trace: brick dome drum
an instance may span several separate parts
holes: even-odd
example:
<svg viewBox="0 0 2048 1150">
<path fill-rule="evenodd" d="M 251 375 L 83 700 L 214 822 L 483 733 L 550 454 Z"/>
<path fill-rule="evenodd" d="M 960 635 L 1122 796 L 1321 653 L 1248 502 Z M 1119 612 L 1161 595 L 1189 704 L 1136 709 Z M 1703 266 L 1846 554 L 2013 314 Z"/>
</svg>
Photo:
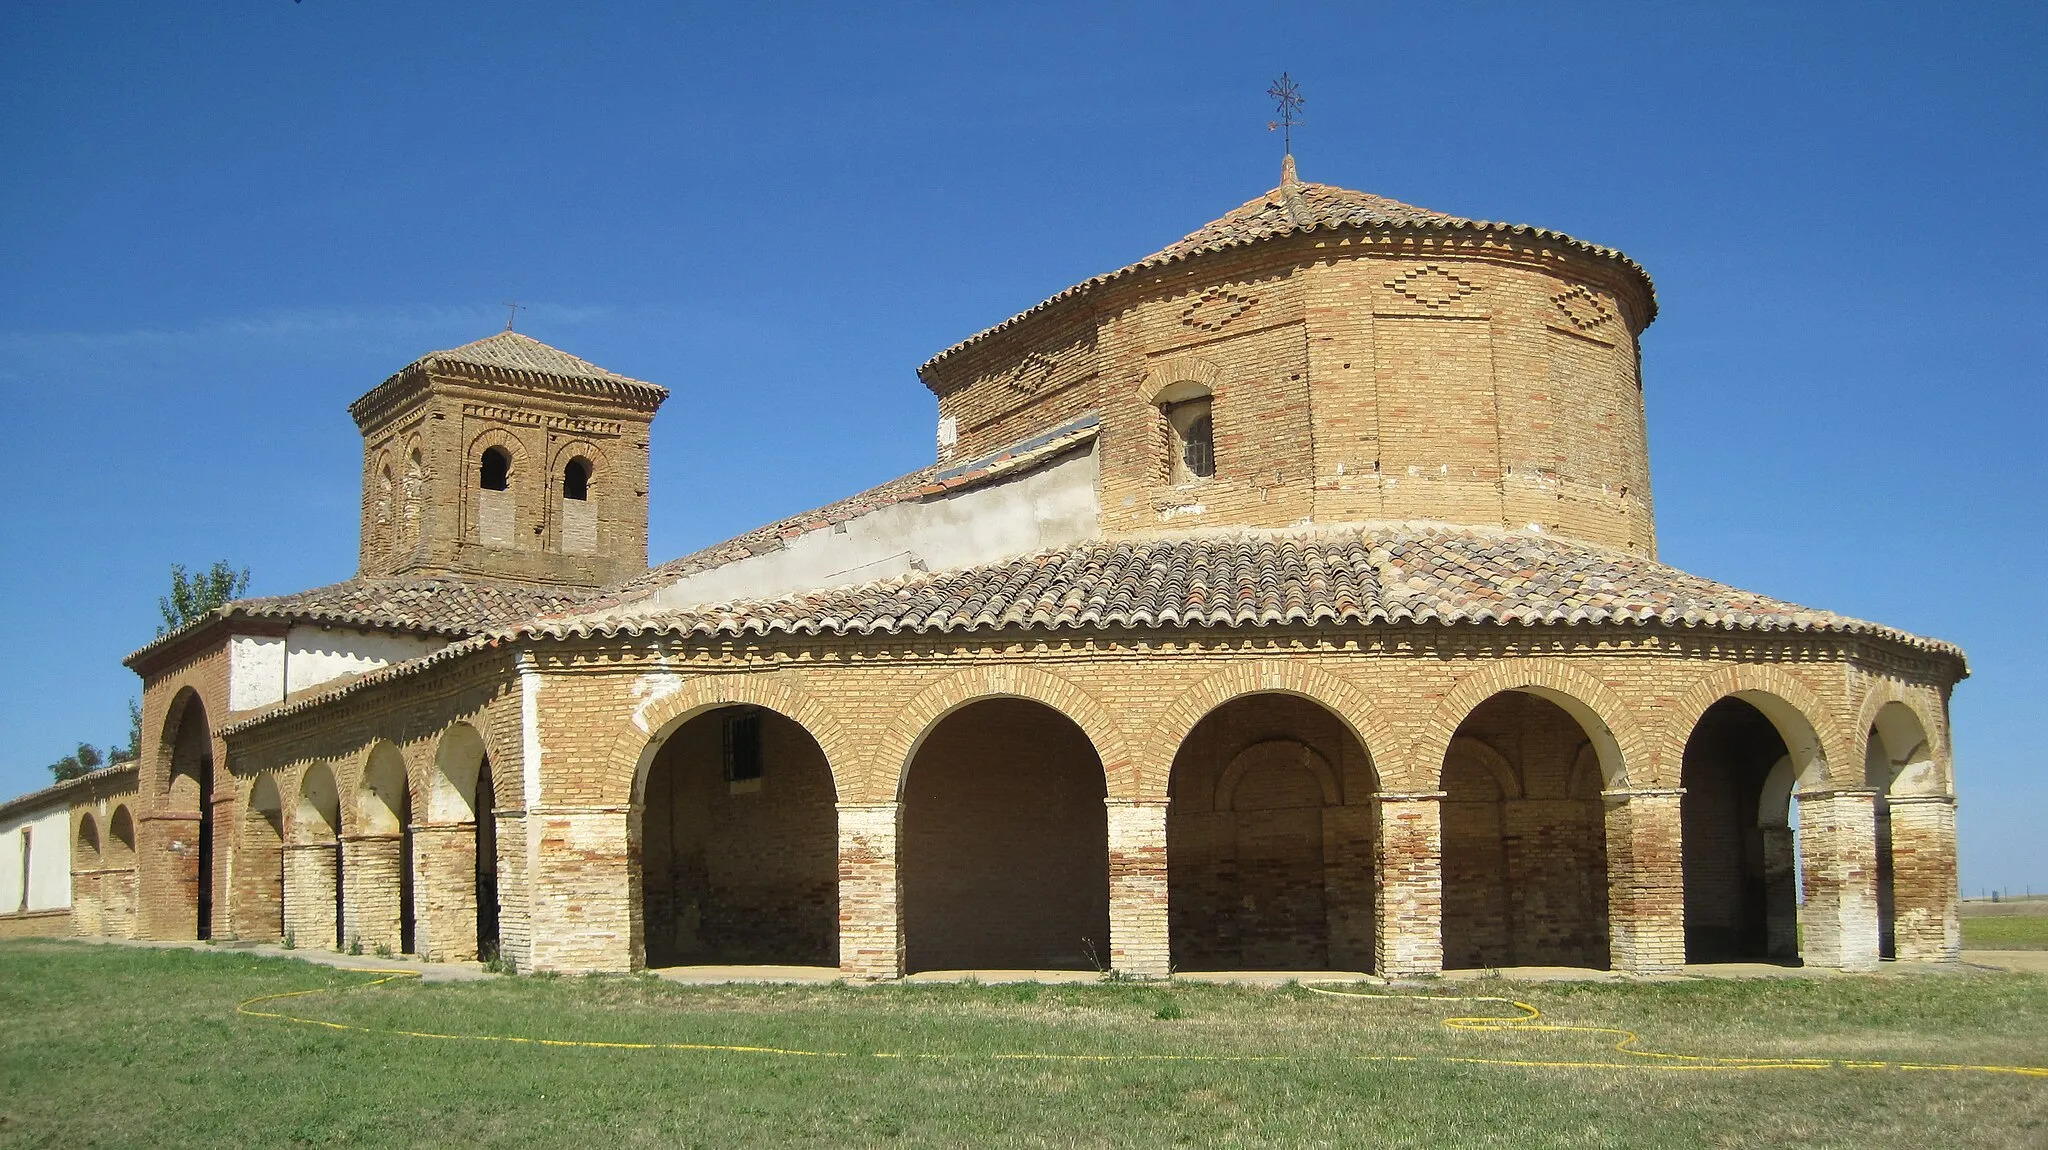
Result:
<svg viewBox="0 0 2048 1150">
<path fill-rule="evenodd" d="M 992 449 L 1051 417 L 1101 411 L 1105 528 L 1125 531 L 1222 525 L 1279 526 L 1306 521 L 1425 520 L 1559 534 L 1654 556 L 1655 538 L 1637 337 L 1655 314 L 1648 275 L 1622 254 L 1540 229 L 1475 222 L 1320 183 L 1284 183 L 1150 258 L 1079 286 L 938 356 L 922 369 L 964 457 Z M 1157 401 L 1178 385 L 1212 393 L 1216 474 L 1205 484 L 1175 483 Z"/>
</svg>

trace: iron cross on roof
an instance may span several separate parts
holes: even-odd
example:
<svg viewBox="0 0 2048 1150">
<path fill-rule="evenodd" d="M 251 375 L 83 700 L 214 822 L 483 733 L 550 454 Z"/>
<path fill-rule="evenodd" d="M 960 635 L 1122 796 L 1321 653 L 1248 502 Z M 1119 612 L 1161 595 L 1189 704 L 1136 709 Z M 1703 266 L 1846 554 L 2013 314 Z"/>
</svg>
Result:
<svg viewBox="0 0 2048 1150">
<path fill-rule="evenodd" d="M 517 310 L 525 310 L 526 306 L 513 301 L 502 301 L 501 306 L 508 307 L 508 317 L 505 331 L 509 332 L 514 330 L 514 322 Z"/>
<path fill-rule="evenodd" d="M 1291 128 L 1302 121 L 1298 113 L 1305 103 L 1298 86 L 1286 71 L 1268 90 L 1267 95 L 1275 100 L 1280 119 L 1268 122 L 1268 130 L 1282 130 L 1286 154 L 1291 155 Z"/>
</svg>

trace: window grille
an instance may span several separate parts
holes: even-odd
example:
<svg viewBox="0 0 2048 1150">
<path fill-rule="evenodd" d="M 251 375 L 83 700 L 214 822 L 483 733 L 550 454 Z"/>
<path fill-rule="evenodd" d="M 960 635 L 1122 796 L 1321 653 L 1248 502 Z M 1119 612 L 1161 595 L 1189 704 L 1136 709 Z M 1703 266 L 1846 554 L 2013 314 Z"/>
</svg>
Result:
<svg viewBox="0 0 2048 1150">
<path fill-rule="evenodd" d="M 725 716 L 723 723 L 723 765 L 725 782 L 737 782 L 760 779 L 762 773 L 761 718 L 759 711 L 746 710 Z"/>
<path fill-rule="evenodd" d="M 1183 448 L 1183 461 L 1189 473 L 1197 478 L 1207 478 L 1214 475 L 1215 467 L 1212 420 L 1210 416 L 1205 414 L 1193 421 L 1187 431 Z"/>
</svg>

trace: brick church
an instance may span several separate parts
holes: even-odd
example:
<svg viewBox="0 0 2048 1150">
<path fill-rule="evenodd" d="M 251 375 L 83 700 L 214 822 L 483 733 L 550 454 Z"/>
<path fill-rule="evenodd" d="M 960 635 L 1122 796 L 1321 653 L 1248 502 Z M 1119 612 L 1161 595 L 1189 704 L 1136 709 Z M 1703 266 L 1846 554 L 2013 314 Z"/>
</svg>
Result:
<svg viewBox="0 0 2048 1150">
<path fill-rule="evenodd" d="M 415 360 L 349 408 L 364 438 L 359 572 L 331 587 L 235 602 L 129 656 L 144 685 L 144 753 L 129 785 L 82 787 L 71 811 L 75 927 L 80 933 L 279 940 L 570 972 L 698 963 L 829 966 L 862 980 L 926 970 L 1369 971 L 1389 976 L 1538 964 L 1645 972 L 1734 959 L 1871 970 L 1883 959 L 1952 960 L 1959 944 L 1949 693 L 1968 670 L 1955 646 L 1726 586 L 1658 563 L 1638 340 L 1658 309 L 1648 274 L 1622 253 L 1540 228 L 1473 221 L 1297 178 L 1290 158 L 1280 185 L 1146 259 L 1079 284 L 938 354 L 919 371 L 937 401 L 936 461 L 889 483 L 651 568 L 647 557 L 649 425 L 668 393 L 510 331 Z"/>
</svg>

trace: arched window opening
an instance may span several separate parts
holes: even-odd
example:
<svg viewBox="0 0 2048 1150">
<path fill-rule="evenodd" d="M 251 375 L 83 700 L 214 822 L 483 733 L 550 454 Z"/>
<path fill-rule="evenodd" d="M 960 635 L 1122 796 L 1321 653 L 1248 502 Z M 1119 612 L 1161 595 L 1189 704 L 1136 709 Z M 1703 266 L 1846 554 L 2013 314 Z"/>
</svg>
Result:
<svg viewBox="0 0 2048 1150">
<path fill-rule="evenodd" d="M 592 467 L 589 461 L 579 456 L 571 459 L 565 467 L 563 477 L 563 496 L 565 500 L 584 501 L 588 500 L 588 488 Z"/>
<path fill-rule="evenodd" d="M 510 455 L 502 448 L 494 446 L 486 449 L 482 454 L 480 466 L 479 487 L 484 490 L 503 491 L 508 490 L 511 461 Z"/>
<path fill-rule="evenodd" d="M 1214 477 L 1216 468 L 1211 395 L 1198 384 L 1179 384 L 1160 393 L 1159 404 L 1167 426 L 1171 452 L 1170 469 L 1172 482 L 1189 483 Z"/>
</svg>

